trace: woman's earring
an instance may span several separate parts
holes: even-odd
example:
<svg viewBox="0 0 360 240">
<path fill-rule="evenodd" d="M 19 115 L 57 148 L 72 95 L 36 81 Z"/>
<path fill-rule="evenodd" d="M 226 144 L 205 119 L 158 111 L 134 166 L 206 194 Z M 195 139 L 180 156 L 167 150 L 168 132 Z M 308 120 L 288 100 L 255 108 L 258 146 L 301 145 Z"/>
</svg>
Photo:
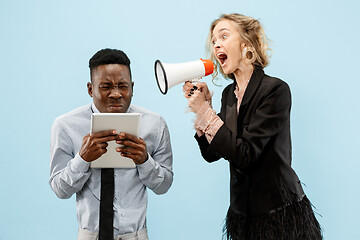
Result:
<svg viewBox="0 0 360 240">
<path fill-rule="evenodd" d="M 247 47 L 249 48 L 244 48 L 245 54 L 245 56 L 244 56 L 248 62 L 249 63 L 253 63 L 255 60 L 256 59 L 255 54 L 255 49 L 252 47 Z"/>
</svg>

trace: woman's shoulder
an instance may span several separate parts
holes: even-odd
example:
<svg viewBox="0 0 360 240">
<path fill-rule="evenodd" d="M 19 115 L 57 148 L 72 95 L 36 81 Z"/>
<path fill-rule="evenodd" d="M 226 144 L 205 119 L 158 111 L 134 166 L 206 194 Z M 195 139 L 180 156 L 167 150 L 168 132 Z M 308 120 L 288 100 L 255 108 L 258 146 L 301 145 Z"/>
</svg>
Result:
<svg viewBox="0 0 360 240">
<path fill-rule="evenodd" d="M 277 77 L 272 76 L 265 74 L 264 73 L 264 77 L 262 82 L 268 85 L 271 85 L 275 87 L 283 86 L 287 86 L 288 88 L 288 84 L 283 80 Z"/>
<path fill-rule="evenodd" d="M 263 99 L 278 99 L 275 101 L 279 102 L 279 101 L 284 103 L 287 102 L 291 102 L 291 91 L 289 86 L 288 83 L 281 79 L 277 77 L 270 76 L 265 74 L 259 87 L 258 95 L 259 94 L 261 95 Z"/>
<path fill-rule="evenodd" d="M 270 76 L 266 74 L 264 74 L 264 76 L 261 82 L 260 87 L 263 90 L 260 92 L 266 92 L 271 93 L 276 92 L 285 94 L 284 93 L 290 94 L 290 88 L 287 82 L 277 77 Z"/>
</svg>

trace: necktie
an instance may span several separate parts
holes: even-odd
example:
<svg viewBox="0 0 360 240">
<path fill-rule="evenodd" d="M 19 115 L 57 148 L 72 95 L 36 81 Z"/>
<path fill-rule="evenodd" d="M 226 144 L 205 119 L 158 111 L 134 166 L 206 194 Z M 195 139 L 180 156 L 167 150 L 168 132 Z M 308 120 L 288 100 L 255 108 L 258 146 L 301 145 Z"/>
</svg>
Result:
<svg viewBox="0 0 360 240">
<path fill-rule="evenodd" d="M 113 210 L 114 188 L 114 168 L 102 168 L 101 171 L 101 185 L 100 206 L 99 229 L 99 240 L 113 240 Z"/>
</svg>

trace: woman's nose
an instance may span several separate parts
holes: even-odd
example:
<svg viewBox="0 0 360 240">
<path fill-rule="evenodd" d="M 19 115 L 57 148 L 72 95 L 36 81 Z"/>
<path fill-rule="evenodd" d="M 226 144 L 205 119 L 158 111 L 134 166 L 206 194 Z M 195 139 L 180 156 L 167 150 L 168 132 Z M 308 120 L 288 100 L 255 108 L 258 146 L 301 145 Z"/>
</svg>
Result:
<svg viewBox="0 0 360 240">
<path fill-rule="evenodd" d="M 214 42 L 214 43 L 213 47 L 216 48 L 220 48 L 220 43 L 221 42 L 218 41 Z"/>
</svg>

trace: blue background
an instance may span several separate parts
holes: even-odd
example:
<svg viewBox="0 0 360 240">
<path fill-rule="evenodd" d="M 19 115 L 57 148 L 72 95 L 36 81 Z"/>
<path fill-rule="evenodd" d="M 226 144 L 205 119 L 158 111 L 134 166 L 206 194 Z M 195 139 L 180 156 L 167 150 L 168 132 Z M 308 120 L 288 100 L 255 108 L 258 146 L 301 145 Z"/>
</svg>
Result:
<svg viewBox="0 0 360 240">
<path fill-rule="evenodd" d="M 0 0 L 0 7 L 0 105 L 1 112 L 0 201 L 0 240 L 31 239 L 76 239 L 78 226 L 76 218 L 75 197 L 67 200 L 59 200 L 48 186 L 49 170 L 49 141 L 51 125 L 55 117 L 92 101 L 87 93 L 86 84 L 89 79 L 88 59 L 98 50 L 108 47 L 124 50 L 132 61 L 133 79 L 135 83 L 133 103 L 162 114 L 169 125 L 174 155 L 174 184 L 166 195 L 158 196 L 149 191 L 148 225 L 150 240 L 219 239 L 229 200 L 229 179 L 228 166 L 224 160 L 209 164 L 202 160 L 193 135 L 193 113 L 186 113 L 186 104 L 180 85 L 172 88 L 165 97 L 159 92 L 155 80 L 153 66 L 156 59 L 169 63 L 177 63 L 191 61 L 206 57 L 204 47 L 210 23 L 222 13 L 238 12 L 260 19 L 268 36 L 272 41 L 273 54 L 270 66 L 265 69 L 268 74 L 285 80 L 291 86 L 293 101 L 292 116 L 293 166 L 303 183 L 305 191 L 321 216 L 317 216 L 324 230 L 324 236 L 326 240 L 349 239 L 360 239 L 359 218 L 360 214 L 359 171 L 359 123 L 360 115 L 358 90 L 360 86 L 357 72 L 359 60 L 359 13 L 360 6 L 358 1 L 345 0 L 341 1 L 270 1 L 266 0 L 252 1 L 183 0 L 179 1 L 92 1 Z M 214 91 L 214 108 L 219 111 L 221 91 L 229 82 L 224 79 L 222 87 L 213 86 L 210 77 L 203 78 Z"/>
</svg>

